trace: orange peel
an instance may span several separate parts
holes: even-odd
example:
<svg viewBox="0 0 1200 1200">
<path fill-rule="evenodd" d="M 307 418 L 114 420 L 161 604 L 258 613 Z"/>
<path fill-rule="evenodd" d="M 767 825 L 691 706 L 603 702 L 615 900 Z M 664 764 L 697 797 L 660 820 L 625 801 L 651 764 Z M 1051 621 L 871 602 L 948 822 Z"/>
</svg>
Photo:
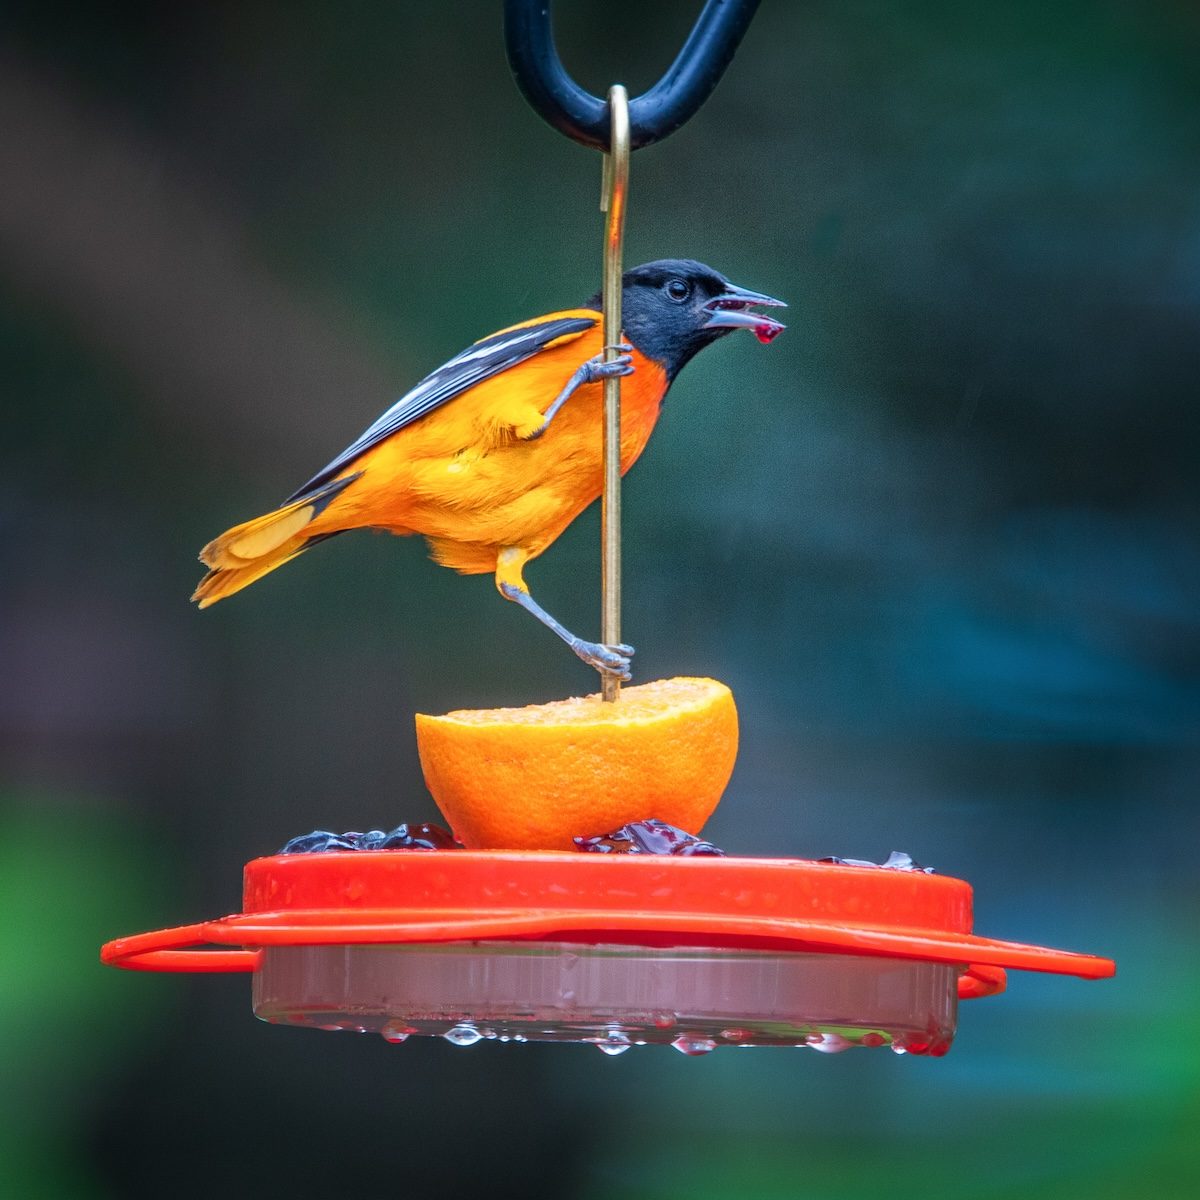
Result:
<svg viewBox="0 0 1200 1200">
<path fill-rule="evenodd" d="M 738 719 L 730 688 L 712 679 L 680 677 L 624 688 L 615 703 L 605 703 L 598 694 L 518 708 L 454 711 L 441 716 L 416 715 L 418 752 L 427 786 L 456 835 L 468 849 L 571 850 L 574 837 L 606 833 L 632 821 L 659 819 L 697 835 L 720 799 L 733 770 L 738 745 Z"/>
</svg>

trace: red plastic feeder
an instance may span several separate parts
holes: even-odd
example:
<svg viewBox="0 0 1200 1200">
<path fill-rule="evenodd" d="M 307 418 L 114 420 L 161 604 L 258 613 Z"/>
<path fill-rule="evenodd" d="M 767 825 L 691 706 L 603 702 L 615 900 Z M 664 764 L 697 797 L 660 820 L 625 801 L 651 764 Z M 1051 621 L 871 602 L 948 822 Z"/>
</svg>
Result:
<svg viewBox="0 0 1200 1200">
<path fill-rule="evenodd" d="M 102 961 L 132 970 L 253 973 L 253 1011 L 264 1021 L 380 1034 L 393 1043 L 421 1033 L 464 1045 L 483 1039 L 587 1041 L 612 1054 L 635 1044 L 668 1043 L 690 1055 L 722 1045 L 793 1045 L 835 1052 L 858 1044 L 937 1056 L 947 1051 L 955 1034 L 958 1000 L 1000 993 L 1009 967 L 1100 979 L 1116 971 L 1109 959 L 980 937 L 972 933 L 972 890 L 965 881 L 920 872 L 781 859 L 588 855 L 557 852 L 385 850 L 282 855 L 253 860 L 244 867 L 244 912 L 211 921 L 118 939 L 102 947 Z"/>
</svg>

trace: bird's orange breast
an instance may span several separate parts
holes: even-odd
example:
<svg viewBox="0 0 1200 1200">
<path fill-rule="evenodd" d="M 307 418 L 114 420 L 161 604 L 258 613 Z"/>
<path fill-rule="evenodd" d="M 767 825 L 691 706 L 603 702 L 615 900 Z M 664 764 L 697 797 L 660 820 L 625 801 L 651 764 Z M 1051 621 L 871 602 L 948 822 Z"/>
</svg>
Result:
<svg viewBox="0 0 1200 1200">
<path fill-rule="evenodd" d="M 363 454 L 345 473 L 362 473 L 309 527 L 314 534 L 365 526 L 429 536 L 439 561 L 468 573 L 494 570 L 499 547 L 522 546 L 531 558 L 542 552 L 602 491 L 602 383 L 586 384 L 576 390 L 540 437 L 529 439 L 517 431 L 534 428 L 580 364 L 602 352 L 602 334 L 598 320 L 595 327 L 554 343 L 530 359 L 480 383 Z M 622 379 L 621 469 L 626 472 L 642 452 L 658 418 L 668 382 L 662 366 L 633 351 L 634 373 Z M 574 310 L 557 316 L 599 316 L 588 310 Z"/>
</svg>

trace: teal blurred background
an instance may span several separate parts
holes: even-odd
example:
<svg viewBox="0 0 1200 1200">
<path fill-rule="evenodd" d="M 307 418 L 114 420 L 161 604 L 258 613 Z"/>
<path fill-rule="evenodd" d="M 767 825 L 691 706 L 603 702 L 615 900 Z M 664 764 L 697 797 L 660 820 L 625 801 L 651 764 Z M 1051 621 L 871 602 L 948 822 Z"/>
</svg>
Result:
<svg viewBox="0 0 1200 1200">
<path fill-rule="evenodd" d="M 97 965 L 101 940 L 236 909 L 241 863 L 312 827 L 361 828 L 436 817 L 415 761 L 413 712 L 538 700 L 592 689 L 590 673 L 481 578 L 462 579 L 431 564 L 417 540 L 339 538 L 203 616 L 187 604 L 205 540 L 284 497 L 422 374 L 494 327 L 582 300 L 599 283 L 598 159 L 542 125 L 519 97 L 503 60 L 498 3 L 70 4 L 11 0 L 0 17 L 0 813 L 0 1195 L 17 1197 L 440 1196 L 623 1198 L 1171 1198 L 1195 1195 L 1200 1180 L 1196 800 L 1200 747 L 1200 418 L 1200 16 L 1187 2 L 765 3 L 723 84 L 691 125 L 633 160 L 628 261 L 689 254 L 791 303 L 788 333 L 769 349 L 732 337 L 683 373 L 650 449 L 626 482 L 626 623 L 639 678 L 712 673 L 735 688 L 744 724 L 739 768 L 708 834 L 735 853 L 883 858 L 894 847 L 974 884 L 981 933 L 1114 955 L 1121 974 L 1102 984 L 1014 974 L 1007 996 L 968 1004 L 947 1060 L 761 1051 L 690 1060 L 664 1048 L 608 1059 L 589 1047 L 390 1045 L 256 1024 L 245 978 L 130 975 Z M 555 11 L 564 58 L 584 84 L 644 89 L 674 55 L 698 5 L 560 0 Z M 581 633 L 597 625 L 598 519 L 589 512 L 528 573 L 541 602 Z"/>
</svg>

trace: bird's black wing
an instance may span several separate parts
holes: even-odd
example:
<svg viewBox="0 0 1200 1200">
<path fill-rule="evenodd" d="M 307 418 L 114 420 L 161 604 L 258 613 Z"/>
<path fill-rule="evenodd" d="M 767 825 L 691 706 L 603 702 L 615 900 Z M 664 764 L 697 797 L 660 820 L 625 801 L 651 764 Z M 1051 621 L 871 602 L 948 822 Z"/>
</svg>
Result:
<svg viewBox="0 0 1200 1200">
<path fill-rule="evenodd" d="M 598 319 L 583 317 L 553 317 L 540 322 L 493 335 L 474 344 L 429 375 L 386 411 L 349 446 L 287 499 L 285 504 L 306 498 L 336 476 L 361 455 L 387 438 L 477 384 L 532 357 L 559 339 L 579 334 L 593 327 Z"/>
</svg>

